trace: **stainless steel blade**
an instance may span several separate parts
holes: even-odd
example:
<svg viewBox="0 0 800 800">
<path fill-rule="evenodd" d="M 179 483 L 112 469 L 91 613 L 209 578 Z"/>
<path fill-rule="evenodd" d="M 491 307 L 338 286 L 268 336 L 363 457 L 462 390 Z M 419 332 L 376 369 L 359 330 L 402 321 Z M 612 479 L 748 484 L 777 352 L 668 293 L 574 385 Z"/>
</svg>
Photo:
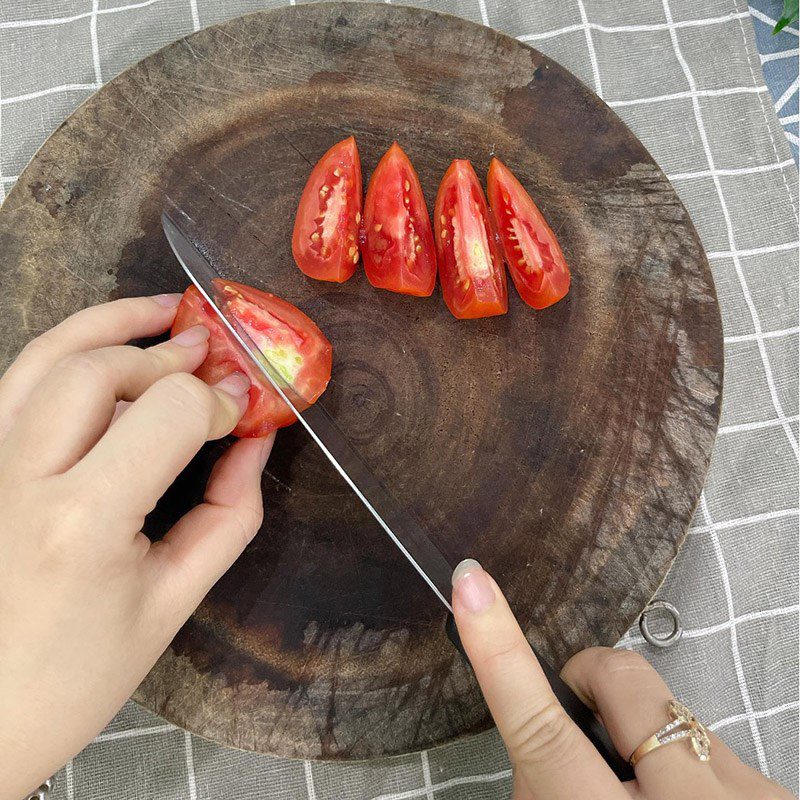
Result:
<svg viewBox="0 0 800 800">
<path fill-rule="evenodd" d="M 295 390 L 285 381 L 233 315 L 226 311 L 225 303 L 218 303 L 214 282 L 222 278 L 198 248 L 184 233 L 172 215 L 165 211 L 162 215 L 162 224 L 167 239 L 178 260 L 190 279 L 211 305 L 234 338 L 257 366 L 264 377 L 290 407 L 312 438 L 376 520 L 451 613 L 451 582 L 452 568 L 418 523 L 399 503 L 372 471 L 319 402 L 299 413 L 298 407 L 305 404 Z"/>
</svg>

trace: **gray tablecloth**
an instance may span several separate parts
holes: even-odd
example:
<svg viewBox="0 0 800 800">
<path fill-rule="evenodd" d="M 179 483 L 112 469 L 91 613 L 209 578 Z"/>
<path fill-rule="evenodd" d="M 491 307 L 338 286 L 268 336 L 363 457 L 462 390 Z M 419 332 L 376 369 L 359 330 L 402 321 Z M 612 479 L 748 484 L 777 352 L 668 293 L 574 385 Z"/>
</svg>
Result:
<svg viewBox="0 0 800 800">
<path fill-rule="evenodd" d="M 798 688 L 798 318 L 798 176 L 764 83 L 745 0 L 430 0 L 419 3 L 494 26 L 543 50 L 596 89 L 638 135 L 671 178 L 699 230 L 713 268 L 724 321 L 726 354 L 723 417 L 710 474 L 689 538 L 659 595 L 680 607 L 687 631 L 681 644 L 665 652 L 654 651 L 633 631 L 619 644 L 642 651 L 666 677 L 675 692 L 749 763 L 797 792 Z M 347 765 L 294 762 L 225 749 L 199 740 L 130 703 L 99 738 L 58 774 L 54 797 L 72 800 L 166 798 L 300 798 L 309 800 L 498 798 L 508 795 L 511 774 L 499 737 L 493 732 L 452 745 L 387 761 Z M 274 3 L 251 0 L 0 0 L 0 200 L 43 140 L 90 93 L 132 63 L 186 32 Z"/>
</svg>

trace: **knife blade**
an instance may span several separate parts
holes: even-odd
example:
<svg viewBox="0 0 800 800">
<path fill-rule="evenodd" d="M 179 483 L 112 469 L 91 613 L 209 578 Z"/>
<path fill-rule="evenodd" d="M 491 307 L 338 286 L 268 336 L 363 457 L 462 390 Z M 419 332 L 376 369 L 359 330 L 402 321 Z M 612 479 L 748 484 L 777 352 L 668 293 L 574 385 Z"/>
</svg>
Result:
<svg viewBox="0 0 800 800">
<path fill-rule="evenodd" d="M 320 403 L 309 406 L 259 348 L 229 309 L 221 287 L 225 282 L 203 253 L 189 238 L 171 213 L 165 210 L 161 219 L 165 235 L 177 259 L 189 278 L 209 303 L 235 340 L 257 367 L 265 379 L 288 405 L 304 428 L 382 528 L 429 586 L 448 611 L 445 629 L 450 640 L 469 663 L 455 624 L 451 602 L 451 579 L 453 569 L 419 524 L 376 476 Z M 631 780 L 634 776 L 632 768 L 616 751 L 605 729 L 590 710 L 560 677 L 556 671 L 532 648 L 554 693 L 568 714 L 589 739 L 621 780 Z"/>
<path fill-rule="evenodd" d="M 453 569 L 422 528 L 375 475 L 321 404 L 317 403 L 301 411 L 307 404 L 289 384 L 227 308 L 227 304 L 217 286 L 225 281 L 198 248 L 187 236 L 173 216 L 165 210 L 162 215 L 162 225 L 168 242 L 188 277 L 210 304 L 233 337 L 257 367 L 266 380 L 290 408 L 312 438 L 342 477 L 447 609 L 451 613 L 451 579 Z"/>
</svg>

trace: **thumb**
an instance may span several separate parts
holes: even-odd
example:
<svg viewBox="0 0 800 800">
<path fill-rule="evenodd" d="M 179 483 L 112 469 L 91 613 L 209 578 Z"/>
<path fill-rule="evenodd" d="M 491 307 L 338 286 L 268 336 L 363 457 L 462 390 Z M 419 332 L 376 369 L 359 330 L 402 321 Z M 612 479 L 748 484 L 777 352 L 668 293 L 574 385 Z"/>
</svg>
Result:
<svg viewBox="0 0 800 800">
<path fill-rule="evenodd" d="M 174 616 L 179 626 L 191 614 L 212 586 L 238 557 L 258 530 L 264 514 L 261 490 L 261 475 L 274 442 L 274 433 L 263 439 L 240 439 L 217 462 L 208 481 L 203 502 L 181 518 L 158 544 L 150 549 L 150 557 L 155 561 L 156 595 L 169 616 Z"/>
<path fill-rule="evenodd" d="M 577 800 L 600 797 L 614 800 L 627 797 L 619 782 L 594 748 L 568 716 L 553 693 L 537 660 L 497 584 L 476 560 L 469 559 L 460 563 L 453 574 L 453 610 L 460 636 L 490 710 L 508 750 L 510 758 L 525 784 L 535 788 L 537 800 Z"/>
</svg>

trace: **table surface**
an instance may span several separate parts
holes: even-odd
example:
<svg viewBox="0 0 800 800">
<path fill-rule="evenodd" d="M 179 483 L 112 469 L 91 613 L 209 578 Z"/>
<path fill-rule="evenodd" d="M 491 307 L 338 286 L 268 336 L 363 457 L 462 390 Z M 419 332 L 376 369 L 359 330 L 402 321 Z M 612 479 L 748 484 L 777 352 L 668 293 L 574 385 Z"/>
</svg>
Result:
<svg viewBox="0 0 800 800">
<path fill-rule="evenodd" d="M 640 651 L 661 671 L 675 692 L 747 762 L 797 792 L 798 686 L 798 367 L 798 217 L 797 172 L 790 147 L 797 153 L 797 27 L 771 40 L 766 32 L 780 8 L 777 0 L 759 0 L 751 12 L 742 0 L 640 0 L 616 4 L 601 0 L 427 0 L 418 4 L 482 22 L 526 41 L 562 63 L 601 95 L 634 130 L 670 177 L 697 226 L 712 265 L 722 310 L 726 349 L 723 415 L 711 470 L 687 542 L 657 596 L 680 607 L 687 632 L 671 650 L 654 651 L 632 630 L 618 645 Z M 130 703 L 91 745 L 57 775 L 53 797 L 72 800 L 266 797 L 297 800 L 377 800 L 493 798 L 508 795 L 511 769 L 495 731 L 420 754 L 360 764 L 326 764 L 284 760 L 222 748 L 181 731 Z M 129 65 L 177 37 L 238 14 L 281 3 L 244 0 L 27 0 L 0 4 L 0 200 L 39 145 L 82 100 Z"/>
</svg>

